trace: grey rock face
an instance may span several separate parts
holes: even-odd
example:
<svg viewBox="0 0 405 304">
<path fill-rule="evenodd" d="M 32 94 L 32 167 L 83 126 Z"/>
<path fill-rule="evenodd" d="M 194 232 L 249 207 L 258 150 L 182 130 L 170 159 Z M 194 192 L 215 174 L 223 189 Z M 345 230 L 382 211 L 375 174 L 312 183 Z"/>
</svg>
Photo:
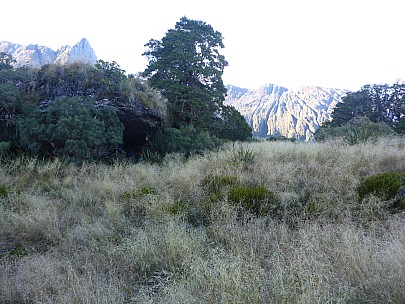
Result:
<svg viewBox="0 0 405 304">
<path fill-rule="evenodd" d="M 73 46 L 64 46 L 55 51 L 45 46 L 36 45 L 32 45 L 25 46 L 5 41 L 0 42 L 0 52 L 4 52 L 11 55 L 16 61 L 16 67 L 27 66 L 38 68 L 43 65 L 51 63 L 64 64 L 68 64 L 77 62 L 89 64 L 95 64 L 97 60 L 96 54 L 87 40 L 83 38 L 82 40 Z"/>
<path fill-rule="evenodd" d="M 285 136 L 289 138 L 294 138 L 307 141 L 311 140 L 316 129 L 325 121 L 330 120 L 330 116 L 333 109 L 347 91 L 343 90 L 317 87 L 303 87 L 292 90 L 279 86 L 270 84 L 255 90 L 251 90 L 232 86 L 228 86 L 228 96 L 226 97 L 225 104 L 234 106 L 244 117 L 253 130 L 253 136 L 259 138 L 265 138 L 271 136 Z"/>
<path fill-rule="evenodd" d="M 78 62 L 89 64 L 95 64 L 97 60 L 96 54 L 92 48 L 87 40 L 83 38 L 82 40 L 73 46 L 64 46 L 58 49 L 56 53 L 57 55 L 56 59 L 53 63 L 64 64 L 69 64 L 73 63 Z"/>
</svg>

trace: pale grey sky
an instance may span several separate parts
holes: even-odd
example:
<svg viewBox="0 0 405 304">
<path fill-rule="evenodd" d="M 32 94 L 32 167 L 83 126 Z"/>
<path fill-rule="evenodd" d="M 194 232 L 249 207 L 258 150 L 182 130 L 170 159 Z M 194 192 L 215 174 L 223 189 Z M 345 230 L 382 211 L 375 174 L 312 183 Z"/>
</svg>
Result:
<svg viewBox="0 0 405 304">
<path fill-rule="evenodd" d="M 68 1 L 50 0 L 21 0 L 4 2 L 1 6 L 2 16 L 0 20 L 0 39 L 21 44 L 40 44 L 56 49 L 63 45 L 73 45 L 84 37 L 90 42 L 99 59 L 115 61 L 130 74 L 144 70 L 148 61 L 141 54 L 145 51 L 144 44 L 152 38 L 160 40 L 182 16 L 203 21 L 211 25 L 224 36 L 225 47 L 222 51 L 229 63 L 223 76 L 224 83 L 250 88 L 270 83 L 291 87 L 303 85 L 312 85 L 355 90 L 368 83 L 394 83 L 397 79 L 405 80 L 404 8 L 404 0 L 255 0 L 245 1 L 199 0 L 152 0 L 146 1 L 124 0 L 106 1 L 72 0 Z"/>
</svg>

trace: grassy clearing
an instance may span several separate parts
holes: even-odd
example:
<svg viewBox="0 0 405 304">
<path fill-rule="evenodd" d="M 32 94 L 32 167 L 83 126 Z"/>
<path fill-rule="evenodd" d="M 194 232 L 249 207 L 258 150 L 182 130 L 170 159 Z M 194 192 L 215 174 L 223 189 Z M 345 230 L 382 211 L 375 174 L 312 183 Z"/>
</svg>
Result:
<svg viewBox="0 0 405 304">
<path fill-rule="evenodd" d="M 340 142 L 316 143 L 265 142 L 226 148 L 219 152 L 193 157 L 186 161 L 178 155 L 168 155 L 161 165 L 121 163 L 110 166 L 98 164 L 69 165 L 57 160 L 50 162 L 22 159 L 2 163 L 0 170 L 0 303 L 405 303 L 405 216 L 403 210 L 393 209 L 394 199 L 388 200 L 372 195 L 360 199 L 357 189 L 363 180 L 372 175 L 387 172 L 405 172 L 405 141 L 396 139 L 376 143 L 347 146 Z M 257 212 L 257 208 L 266 205 L 266 212 Z"/>
</svg>

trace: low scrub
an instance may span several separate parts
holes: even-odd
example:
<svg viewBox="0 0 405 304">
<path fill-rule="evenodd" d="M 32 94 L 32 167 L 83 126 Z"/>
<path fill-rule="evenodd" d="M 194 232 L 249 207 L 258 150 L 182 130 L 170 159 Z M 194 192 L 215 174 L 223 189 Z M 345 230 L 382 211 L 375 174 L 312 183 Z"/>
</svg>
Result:
<svg viewBox="0 0 405 304">
<path fill-rule="evenodd" d="M 202 181 L 203 186 L 206 188 L 209 194 L 221 194 L 224 190 L 224 189 L 235 186 L 238 184 L 237 178 L 234 176 L 229 176 L 225 175 L 225 176 L 214 175 L 210 174 L 210 175 L 206 176 Z"/>
<path fill-rule="evenodd" d="M 342 126 L 331 127 L 328 125 L 320 128 L 316 131 L 315 136 L 316 141 L 323 141 L 328 139 L 339 138 L 343 138 L 347 143 L 352 144 L 358 144 L 364 142 L 371 141 L 375 141 L 381 137 L 394 136 L 398 135 L 389 125 L 383 122 L 378 123 L 372 122 L 369 118 L 365 117 L 354 117 Z"/>
<path fill-rule="evenodd" d="M 217 152 L 190 155 L 187 159 L 170 153 L 158 165 L 147 162 L 103 164 L 83 163 L 78 165 L 57 160 L 42 161 L 25 157 L 0 163 L 0 303 L 405 303 L 405 213 L 392 211 L 392 206 L 402 194 L 405 165 L 405 144 L 402 138 L 351 145 L 337 141 L 325 143 L 293 143 L 286 141 L 247 143 L 240 154 L 231 146 L 225 146 Z M 237 163 L 231 160 L 236 155 Z"/>
<path fill-rule="evenodd" d="M 277 202 L 275 194 L 268 190 L 264 187 L 259 185 L 245 186 L 240 185 L 231 189 L 228 195 L 228 198 L 230 202 L 241 207 L 249 212 L 259 216 L 269 215 Z"/>
<path fill-rule="evenodd" d="M 404 192 L 405 182 L 405 173 L 385 172 L 387 173 L 382 173 L 371 176 L 364 180 L 358 188 L 357 191 L 361 200 L 370 195 L 374 195 L 380 198 L 385 201 L 391 200 L 394 201 L 393 207 L 405 208 L 405 196 Z"/>
<path fill-rule="evenodd" d="M 152 153 L 157 151 L 158 155 L 164 156 L 171 153 L 180 153 L 188 157 L 194 154 L 201 154 L 209 150 L 214 150 L 221 146 L 222 143 L 220 139 L 212 135 L 205 131 L 201 131 L 191 126 L 177 128 L 165 127 L 157 131 L 154 137 L 151 149 Z"/>
</svg>

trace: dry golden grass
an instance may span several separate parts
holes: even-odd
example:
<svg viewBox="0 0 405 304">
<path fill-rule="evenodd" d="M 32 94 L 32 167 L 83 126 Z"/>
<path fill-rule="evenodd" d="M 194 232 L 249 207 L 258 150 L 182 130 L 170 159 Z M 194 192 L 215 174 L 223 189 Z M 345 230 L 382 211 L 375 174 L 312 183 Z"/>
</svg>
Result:
<svg viewBox="0 0 405 304">
<path fill-rule="evenodd" d="M 359 202 L 356 188 L 364 178 L 382 172 L 405 172 L 405 140 L 397 139 L 351 146 L 339 142 L 313 143 L 266 142 L 229 146 L 218 152 L 192 157 L 186 161 L 178 155 L 168 155 L 161 165 L 142 163 L 120 163 L 112 165 L 86 164 L 79 167 L 58 161 L 44 162 L 30 159 L 21 159 L 2 163 L 0 169 L 0 303 L 405 303 L 405 213 L 389 211 L 388 203 L 373 195 Z M 213 193 L 203 182 L 212 176 L 233 177 L 241 185 L 261 185 L 276 195 L 278 203 L 268 216 L 258 218 L 227 201 L 228 185 L 219 193 Z"/>
</svg>

